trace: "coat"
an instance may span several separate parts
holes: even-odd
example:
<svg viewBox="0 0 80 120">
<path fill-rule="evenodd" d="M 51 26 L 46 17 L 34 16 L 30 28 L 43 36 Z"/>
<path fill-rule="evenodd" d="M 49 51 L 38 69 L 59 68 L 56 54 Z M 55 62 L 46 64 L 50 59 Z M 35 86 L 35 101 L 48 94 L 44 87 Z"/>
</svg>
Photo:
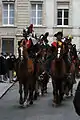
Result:
<svg viewBox="0 0 80 120">
<path fill-rule="evenodd" d="M 74 100 L 73 98 L 73 103 L 75 111 L 77 114 L 78 115 L 80 116 L 80 81 L 79 81 L 76 92 L 75 93 Z"/>
<path fill-rule="evenodd" d="M 0 75 L 5 75 L 7 72 L 6 60 L 2 55 L 0 58 Z"/>
<path fill-rule="evenodd" d="M 14 62 L 16 58 L 14 57 L 16 56 L 11 55 L 13 56 L 9 56 L 11 57 L 7 59 L 7 62 L 9 70 L 14 70 Z"/>
</svg>

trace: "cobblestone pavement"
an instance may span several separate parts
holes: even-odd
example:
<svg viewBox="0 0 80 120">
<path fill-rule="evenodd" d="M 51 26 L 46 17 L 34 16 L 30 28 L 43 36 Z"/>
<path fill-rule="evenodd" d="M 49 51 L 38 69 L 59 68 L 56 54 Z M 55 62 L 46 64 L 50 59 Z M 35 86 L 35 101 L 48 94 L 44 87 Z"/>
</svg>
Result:
<svg viewBox="0 0 80 120">
<path fill-rule="evenodd" d="M 1 100 L 0 98 L 0 120 L 80 120 L 79 116 L 77 116 L 74 110 L 73 104 L 72 102 L 73 98 L 69 97 L 70 98 L 65 98 L 65 99 L 62 104 L 62 105 L 56 108 L 53 106 L 52 105 L 52 90 L 51 81 L 48 85 L 48 94 L 43 97 L 39 97 L 37 101 L 35 101 L 33 105 L 27 108 L 21 108 L 19 105 L 19 98 L 18 87 L 18 83 L 15 84 Z M 74 92 L 75 92 L 76 86 L 75 84 L 74 88 Z"/>
</svg>

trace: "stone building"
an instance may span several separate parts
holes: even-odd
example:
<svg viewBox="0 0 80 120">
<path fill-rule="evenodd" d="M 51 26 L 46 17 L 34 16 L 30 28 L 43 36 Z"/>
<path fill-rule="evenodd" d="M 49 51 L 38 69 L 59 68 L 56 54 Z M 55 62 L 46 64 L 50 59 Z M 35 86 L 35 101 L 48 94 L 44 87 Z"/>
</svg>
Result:
<svg viewBox="0 0 80 120">
<path fill-rule="evenodd" d="M 21 39 L 22 38 L 22 34 L 23 28 L 30 25 L 32 22 L 34 25 L 34 29 L 37 34 L 38 35 L 39 35 L 46 32 L 47 30 L 50 34 L 49 39 L 50 42 L 54 40 L 52 39 L 56 39 L 53 36 L 55 32 L 59 31 L 63 31 L 64 36 L 68 35 L 69 34 L 73 35 L 74 39 L 73 40 L 73 44 L 74 42 L 77 46 L 77 50 L 78 49 L 80 48 L 80 15 L 79 17 L 80 10 L 79 8 L 80 4 L 80 0 L 0 0 L 0 51 L 12 52 L 16 54 L 17 54 L 17 41 Z"/>
</svg>

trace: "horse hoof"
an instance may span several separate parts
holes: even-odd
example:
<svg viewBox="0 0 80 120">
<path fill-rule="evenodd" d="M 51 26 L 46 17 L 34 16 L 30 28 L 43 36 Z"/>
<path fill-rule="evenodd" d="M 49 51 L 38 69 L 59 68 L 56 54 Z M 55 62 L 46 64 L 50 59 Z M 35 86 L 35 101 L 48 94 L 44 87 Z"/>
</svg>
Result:
<svg viewBox="0 0 80 120">
<path fill-rule="evenodd" d="M 42 91 L 41 96 L 44 96 L 44 93 Z"/>
<path fill-rule="evenodd" d="M 73 94 L 70 95 L 73 96 Z"/>
<path fill-rule="evenodd" d="M 25 107 L 29 106 L 29 101 L 26 100 L 23 104 L 23 107 Z"/>
<path fill-rule="evenodd" d="M 69 92 L 65 94 L 67 95 L 65 96 L 69 96 Z"/>
<path fill-rule="evenodd" d="M 33 101 L 29 101 L 31 102 L 28 104 L 32 105 L 33 103 Z"/>
<path fill-rule="evenodd" d="M 27 106 L 27 102 L 24 102 L 23 107 L 26 107 Z"/>
<path fill-rule="evenodd" d="M 47 91 L 44 92 L 47 94 Z"/>
<path fill-rule="evenodd" d="M 37 95 L 35 95 L 34 98 L 34 100 L 37 100 Z"/>
<path fill-rule="evenodd" d="M 23 100 L 20 100 L 19 103 L 21 105 L 24 103 Z"/>
<path fill-rule="evenodd" d="M 37 96 L 40 96 L 38 91 Z"/>
<path fill-rule="evenodd" d="M 53 102 L 52 105 L 52 106 L 57 107 L 59 105 Z"/>
</svg>

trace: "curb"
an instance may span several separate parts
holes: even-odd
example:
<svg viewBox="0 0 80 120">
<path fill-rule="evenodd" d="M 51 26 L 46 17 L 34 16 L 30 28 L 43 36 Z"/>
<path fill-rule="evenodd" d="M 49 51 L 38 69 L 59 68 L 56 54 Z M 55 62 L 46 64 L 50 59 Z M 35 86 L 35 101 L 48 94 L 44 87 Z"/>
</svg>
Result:
<svg viewBox="0 0 80 120">
<path fill-rule="evenodd" d="M 6 90 L 0 97 L 0 99 L 7 93 L 12 86 L 15 86 L 13 85 L 17 82 L 15 82 L 10 86 L 6 89 Z"/>
</svg>

